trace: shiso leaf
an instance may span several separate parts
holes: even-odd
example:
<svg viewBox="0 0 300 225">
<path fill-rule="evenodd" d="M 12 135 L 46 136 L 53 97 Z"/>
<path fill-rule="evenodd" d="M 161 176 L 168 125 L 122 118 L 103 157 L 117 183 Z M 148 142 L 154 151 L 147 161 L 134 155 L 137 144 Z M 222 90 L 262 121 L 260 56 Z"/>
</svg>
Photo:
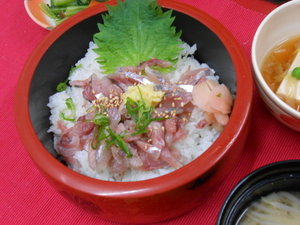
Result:
<svg viewBox="0 0 300 225">
<path fill-rule="evenodd" d="M 114 73 L 117 67 L 128 66 L 136 66 L 141 62 L 154 58 L 162 60 L 168 60 L 174 65 L 177 61 L 178 54 L 181 49 L 179 46 L 182 42 L 180 41 L 181 31 L 176 32 L 176 28 L 171 25 L 176 17 L 171 17 L 172 10 L 163 12 L 162 8 L 158 5 L 156 0 L 127 0 L 123 2 L 118 0 L 118 4 L 114 6 L 107 5 L 108 10 L 108 14 L 102 15 L 103 20 L 103 24 L 98 23 L 99 32 L 94 35 L 93 39 L 97 46 L 94 50 L 99 56 L 96 60 L 101 65 L 106 74 Z"/>
</svg>

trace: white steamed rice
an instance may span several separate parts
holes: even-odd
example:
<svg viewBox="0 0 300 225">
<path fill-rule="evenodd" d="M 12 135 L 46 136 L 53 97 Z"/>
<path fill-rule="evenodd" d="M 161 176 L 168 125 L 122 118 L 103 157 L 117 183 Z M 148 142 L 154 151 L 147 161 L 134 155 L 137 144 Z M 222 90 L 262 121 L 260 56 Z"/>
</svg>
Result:
<svg viewBox="0 0 300 225">
<path fill-rule="evenodd" d="M 195 109 L 185 127 L 188 133 L 186 139 L 173 145 L 180 150 L 182 154 L 188 158 L 185 164 L 190 162 L 199 156 L 209 148 L 219 135 L 219 133 L 214 128 L 207 126 L 201 129 L 197 129 L 196 126 L 199 121 L 204 118 L 204 112 L 198 109 Z M 52 124 L 48 131 L 54 133 L 54 146 L 62 131 L 58 128 L 57 122 L 60 120 L 59 113 L 66 108 L 65 100 L 71 97 L 76 107 L 76 119 L 86 114 L 86 110 L 92 105 L 83 98 L 82 93 L 83 89 L 74 87 L 68 87 L 66 91 L 59 92 L 50 97 L 49 100 L 48 106 L 51 110 L 50 122 Z M 81 64 L 81 67 L 75 70 L 73 74 L 69 78 L 70 82 L 76 80 L 84 80 L 88 78 L 93 74 L 97 74 L 100 78 L 103 76 L 102 71 L 95 59 L 99 56 L 91 49 L 98 47 L 92 42 L 90 42 L 89 48 L 84 58 L 80 59 L 75 66 Z M 196 60 L 192 56 L 196 50 L 196 46 L 190 46 L 185 43 L 180 47 L 183 47 L 178 63 L 176 65 L 176 70 L 168 74 L 169 77 L 172 82 L 176 82 L 179 78 L 181 74 L 185 72 L 190 65 L 192 70 L 208 66 L 205 64 L 201 64 Z M 77 152 L 74 156 L 79 162 L 81 164 L 80 173 L 93 178 L 104 180 L 115 181 L 106 169 L 99 173 L 89 167 L 87 148 Z M 137 171 L 133 170 L 127 171 L 123 177 L 122 181 L 136 181 L 149 179 L 169 173 L 175 170 L 171 167 L 165 167 L 165 168 L 149 171 Z M 62 122 L 69 128 L 73 126 L 75 122 L 65 121 Z M 219 77 L 215 75 L 211 75 L 206 79 L 214 79 L 217 83 Z M 212 74 L 214 74 L 214 72 L 211 68 Z"/>
</svg>

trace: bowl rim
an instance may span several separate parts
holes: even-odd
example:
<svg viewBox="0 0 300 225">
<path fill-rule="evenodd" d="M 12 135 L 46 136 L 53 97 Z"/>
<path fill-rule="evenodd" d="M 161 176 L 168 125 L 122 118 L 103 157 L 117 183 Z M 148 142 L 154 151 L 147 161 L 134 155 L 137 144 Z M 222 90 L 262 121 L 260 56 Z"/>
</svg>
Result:
<svg viewBox="0 0 300 225">
<path fill-rule="evenodd" d="M 148 180 L 128 182 L 119 182 L 99 180 L 82 175 L 66 167 L 52 156 L 45 148 L 38 138 L 31 124 L 28 107 L 29 91 L 31 79 L 39 60 L 55 40 L 66 30 L 85 19 L 100 13 L 106 11 L 106 7 L 102 5 L 96 5 L 76 14 L 56 27 L 50 32 L 46 36 L 35 48 L 25 64 L 17 84 L 15 99 L 15 118 L 19 134 L 25 148 L 31 158 L 43 174 L 55 181 L 82 192 L 88 192 L 100 196 L 108 196 L 124 198 L 150 196 L 172 190 L 193 181 L 209 171 L 212 167 L 220 162 L 223 156 L 227 154 L 232 146 L 242 133 L 250 117 L 252 98 L 252 80 L 251 71 L 246 57 L 240 45 L 231 33 L 216 19 L 211 16 L 207 13 L 185 3 L 167 0 L 158 0 L 158 4 L 164 8 L 175 10 L 179 12 L 184 13 L 198 20 L 219 36 L 220 39 L 228 51 L 233 61 L 235 72 L 238 76 L 236 78 L 237 88 L 244 91 L 237 91 L 235 104 L 232 113 L 231 118 L 222 133 L 209 149 L 203 153 L 200 157 L 177 170 L 168 174 Z M 114 5 L 116 0 L 107 2 L 110 5 Z M 37 156 L 36 149 L 42 149 Z M 208 162 L 200 168 L 202 162 Z"/>
<path fill-rule="evenodd" d="M 27 13 L 32 20 L 37 24 L 42 27 L 47 29 L 51 29 L 51 25 L 47 20 L 45 16 L 39 8 L 38 4 L 45 0 L 24 0 L 24 6 Z M 36 10 L 37 9 L 39 10 Z"/>
<path fill-rule="evenodd" d="M 295 118 L 300 119 L 300 112 L 299 112 L 287 104 L 278 97 L 271 89 L 266 82 L 262 75 L 258 66 L 256 55 L 257 55 L 256 50 L 257 42 L 261 32 L 264 28 L 264 27 L 269 21 L 271 19 L 279 12 L 286 9 L 286 8 L 293 7 L 296 5 L 300 5 L 300 1 L 291 1 L 283 4 L 278 7 L 271 12 L 263 19 L 255 33 L 252 44 L 251 50 L 251 54 L 252 66 L 254 70 L 254 78 L 256 82 L 260 87 L 260 89 L 269 99 L 271 101 L 276 105 L 284 112 L 289 115 Z"/>
</svg>

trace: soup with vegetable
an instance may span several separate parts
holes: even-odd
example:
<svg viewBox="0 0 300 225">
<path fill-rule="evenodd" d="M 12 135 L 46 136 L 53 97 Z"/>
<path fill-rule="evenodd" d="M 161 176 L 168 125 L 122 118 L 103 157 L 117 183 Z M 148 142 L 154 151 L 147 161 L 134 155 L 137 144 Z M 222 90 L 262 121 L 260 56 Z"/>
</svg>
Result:
<svg viewBox="0 0 300 225">
<path fill-rule="evenodd" d="M 286 39 L 274 47 L 266 57 L 263 63 L 261 68 L 261 72 L 266 82 L 273 92 L 277 94 L 282 100 L 292 107 L 298 111 L 300 111 L 300 47 L 300 36 Z"/>
<path fill-rule="evenodd" d="M 238 225 L 262 225 L 266 224 L 271 225 L 299 225 L 300 217 L 300 200 L 298 192 L 294 193 L 283 191 L 279 192 L 274 192 L 268 195 L 263 197 L 258 201 L 253 202 L 250 206 L 237 224 Z"/>
</svg>

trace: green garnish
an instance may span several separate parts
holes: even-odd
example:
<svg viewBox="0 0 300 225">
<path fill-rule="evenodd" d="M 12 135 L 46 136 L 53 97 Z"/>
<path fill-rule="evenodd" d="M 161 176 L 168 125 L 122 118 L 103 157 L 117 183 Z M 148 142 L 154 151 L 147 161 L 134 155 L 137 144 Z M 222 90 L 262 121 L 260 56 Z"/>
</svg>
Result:
<svg viewBox="0 0 300 225">
<path fill-rule="evenodd" d="M 71 121 L 71 122 L 75 121 L 75 116 L 76 110 L 75 105 L 72 99 L 73 98 L 69 98 L 65 100 L 65 105 L 66 103 L 67 108 L 63 110 L 60 114 L 60 117 L 64 120 Z M 69 114 L 67 117 L 66 114 L 67 110 L 69 113 Z"/>
<path fill-rule="evenodd" d="M 176 33 L 176 28 L 172 24 L 176 17 L 171 17 L 172 11 L 163 12 L 162 8 L 158 6 L 156 0 L 127 0 L 123 2 L 119 0 L 117 6 L 107 6 L 108 10 L 108 14 L 103 15 L 103 24 L 98 23 L 99 32 L 94 35 L 94 41 L 99 48 L 93 49 L 99 56 L 97 60 L 107 74 L 113 73 L 117 67 L 128 66 L 137 66 L 140 62 L 149 60 L 155 58 L 162 60 L 168 60 L 174 65 L 177 61 L 178 54 L 181 49 L 179 46 L 182 42 L 180 41 L 181 31 Z"/>
<path fill-rule="evenodd" d="M 104 114 L 106 114 L 106 110 L 104 106 L 100 105 L 100 109 L 101 113 L 97 113 L 92 121 L 96 126 L 94 131 L 93 140 L 91 146 L 94 149 L 98 149 L 101 141 L 104 140 L 107 142 L 106 149 L 108 149 L 113 143 L 119 148 L 126 153 L 128 158 L 133 157 L 129 149 L 127 144 L 124 140 L 124 138 L 126 131 L 119 134 L 114 133 L 109 126 L 110 125 L 110 121 L 109 117 Z M 166 119 L 168 118 L 152 118 L 152 114 L 154 107 L 146 103 L 138 86 L 137 85 L 139 92 L 141 100 L 135 101 L 129 97 L 127 97 L 126 106 L 128 117 L 130 116 L 135 122 L 136 126 L 135 128 L 136 132 L 129 135 L 133 136 L 144 133 L 148 132 L 147 128 L 149 124 L 153 121 L 157 121 Z"/>
<path fill-rule="evenodd" d="M 65 84 L 69 81 L 68 80 L 67 78 L 65 81 L 58 84 L 56 88 L 56 91 L 59 92 L 65 91 L 67 88 L 67 84 Z"/>
<path fill-rule="evenodd" d="M 109 127 L 108 132 L 111 140 L 107 141 L 107 145 L 106 148 L 109 148 L 110 145 L 114 144 L 119 148 L 126 153 L 128 159 L 129 158 L 133 156 L 128 147 L 126 143 L 123 139 L 125 132 L 119 133 L 121 134 L 115 134 Z"/>
<path fill-rule="evenodd" d="M 65 81 L 58 84 L 56 88 L 56 91 L 59 92 L 65 91 L 67 88 L 67 83 L 69 79 L 69 78 L 75 70 L 81 67 L 81 64 L 79 64 L 79 65 L 75 67 L 73 66 L 71 66 L 71 68 L 69 72 L 69 74 Z"/>
<path fill-rule="evenodd" d="M 125 132 L 123 132 L 119 134 L 114 133 L 109 126 L 110 125 L 110 121 L 108 117 L 102 114 L 96 114 L 94 117 L 93 122 L 95 123 L 96 127 L 94 131 L 93 140 L 91 146 L 94 149 L 98 149 L 98 148 L 100 144 L 101 140 L 106 140 L 107 143 L 106 148 L 107 149 L 113 144 L 114 144 L 119 148 L 126 153 L 127 157 L 128 158 L 132 157 L 132 155 L 126 143 L 123 139 Z"/>
<path fill-rule="evenodd" d="M 100 114 L 96 114 L 94 117 L 93 123 L 94 121 L 95 125 L 102 126 L 108 126 L 110 123 L 110 121 L 108 117 L 104 115 Z"/>
<path fill-rule="evenodd" d="M 215 96 L 220 97 L 223 95 L 220 93 L 219 93 Z"/>
<path fill-rule="evenodd" d="M 300 67 L 295 67 L 292 72 L 292 76 L 299 80 L 300 80 Z"/>
<path fill-rule="evenodd" d="M 152 121 L 158 121 L 168 119 L 166 118 L 160 118 L 162 117 L 156 118 L 152 118 L 152 114 L 154 107 L 150 105 L 146 104 L 144 100 L 140 90 L 138 86 L 138 88 L 141 99 L 140 101 L 135 101 L 129 97 L 127 97 L 126 102 L 126 108 L 128 113 L 136 123 L 136 127 L 135 128 L 136 132 L 131 134 L 131 136 L 134 136 L 139 134 L 146 133 L 148 132 L 147 127 Z"/>
</svg>

